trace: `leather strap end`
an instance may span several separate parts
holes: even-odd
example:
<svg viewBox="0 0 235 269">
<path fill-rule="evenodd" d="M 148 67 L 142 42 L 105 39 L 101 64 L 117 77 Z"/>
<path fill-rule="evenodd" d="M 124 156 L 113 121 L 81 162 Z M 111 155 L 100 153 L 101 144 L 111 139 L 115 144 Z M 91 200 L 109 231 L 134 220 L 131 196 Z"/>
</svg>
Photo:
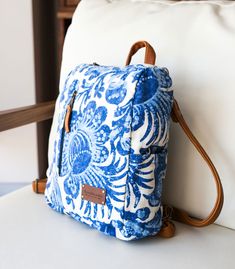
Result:
<svg viewBox="0 0 235 269">
<path fill-rule="evenodd" d="M 32 184 L 32 188 L 34 192 L 40 194 L 44 194 L 44 193 L 46 186 L 47 179 L 37 179 L 33 181 Z"/>
<path fill-rule="evenodd" d="M 161 237 L 166 238 L 170 238 L 174 236 L 175 235 L 175 231 L 176 229 L 174 223 L 171 221 L 164 221 L 163 227 L 161 229 L 158 234 Z"/>
</svg>

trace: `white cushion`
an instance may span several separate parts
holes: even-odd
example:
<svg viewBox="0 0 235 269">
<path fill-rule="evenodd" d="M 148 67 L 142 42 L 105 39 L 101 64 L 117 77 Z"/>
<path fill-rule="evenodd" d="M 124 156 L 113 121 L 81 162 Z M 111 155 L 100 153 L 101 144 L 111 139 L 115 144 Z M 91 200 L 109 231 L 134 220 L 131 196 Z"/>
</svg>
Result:
<svg viewBox="0 0 235 269">
<path fill-rule="evenodd" d="M 205 228 L 197 229 L 181 224 L 176 223 L 177 231 L 176 236 L 170 239 L 166 239 L 154 237 L 132 242 L 124 242 L 115 238 L 109 237 L 81 223 L 79 223 L 65 215 L 55 212 L 46 205 L 43 195 L 38 195 L 32 192 L 31 187 L 28 186 L 20 190 L 0 198 L 1 225 L 0 234 L 0 268 L 15 269 L 20 269 L 31 268 L 35 269 L 68 268 L 91 268 L 102 269 L 107 268 L 118 269 L 123 268 L 134 269 L 153 268 L 180 269 L 184 268 L 209 269 L 234 268 L 235 264 L 234 256 L 235 242 L 235 232 L 226 228 L 215 225 Z"/>
<path fill-rule="evenodd" d="M 168 67 L 173 80 L 175 95 L 191 128 L 213 160 L 221 176 L 225 195 L 225 201 L 222 213 L 217 222 L 228 227 L 235 228 L 235 197 L 233 193 L 235 186 L 234 176 L 235 152 L 234 134 L 235 130 L 234 118 L 235 112 L 234 100 L 235 96 L 234 86 L 235 82 L 234 70 L 235 64 L 235 2 L 227 1 L 133 1 L 122 0 L 113 2 L 101 0 L 87 0 L 80 3 L 76 11 L 66 37 L 61 74 L 60 88 L 63 88 L 64 81 L 69 71 L 76 65 L 83 62 L 88 63 L 96 62 L 107 65 L 123 65 L 130 47 L 136 40 L 147 40 L 153 45 L 157 53 L 157 65 Z M 174 123 L 171 130 L 168 173 L 164 191 L 164 198 L 166 202 L 187 210 L 195 216 L 206 216 L 214 204 L 215 189 L 210 172 L 189 143 L 179 128 Z M 143 52 L 135 56 L 134 63 L 143 62 Z"/>
</svg>

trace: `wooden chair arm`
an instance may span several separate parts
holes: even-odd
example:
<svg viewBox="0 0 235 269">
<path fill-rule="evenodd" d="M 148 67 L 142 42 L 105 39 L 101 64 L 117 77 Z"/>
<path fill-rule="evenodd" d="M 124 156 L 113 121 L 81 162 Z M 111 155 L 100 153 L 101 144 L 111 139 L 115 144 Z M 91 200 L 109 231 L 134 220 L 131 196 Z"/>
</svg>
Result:
<svg viewBox="0 0 235 269">
<path fill-rule="evenodd" d="M 14 128 L 18 127 L 31 123 L 35 122 L 39 122 L 52 118 L 53 116 L 55 105 L 55 101 L 48 101 L 50 102 L 45 102 L 19 108 L 2 111 L 0 111 L 0 132 L 3 131 Z"/>
</svg>

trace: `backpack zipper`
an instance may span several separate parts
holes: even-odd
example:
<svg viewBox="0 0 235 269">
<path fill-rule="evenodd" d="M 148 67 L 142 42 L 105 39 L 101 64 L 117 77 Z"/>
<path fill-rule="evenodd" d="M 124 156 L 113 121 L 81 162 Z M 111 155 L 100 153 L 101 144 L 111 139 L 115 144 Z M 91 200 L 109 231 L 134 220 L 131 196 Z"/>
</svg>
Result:
<svg viewBox="0 0 235 269">
<path fill-rule="evenodd" d="M 70 128 L 71 116 L 74 103 L 76 95 L 77 95 L 77 91 L 74 91 L 72 96 L 70 100 L 68 105 L 67 106 L 66 112 L 64 120 L 64 128 L 62 129 L 61 136 L 60 148 L 59 155 L 58 166 L 59 174 L 61 177 L 61 173 L 62 157 L 64 142 L 65 131 L 67 133 L 71 132 L 70 131 Z"/>
<path fill-rule="evenodd" d="M 77 95 L 77 91 L 74 91 L 74 92 L 69 103 L 67 107 L 67 109 L 64 122 L 64 128 L 66 133 L 69 133 L 70 131 L 70 127 L 71 115 L 75 99 L 76 95 Z"/>
</svg>

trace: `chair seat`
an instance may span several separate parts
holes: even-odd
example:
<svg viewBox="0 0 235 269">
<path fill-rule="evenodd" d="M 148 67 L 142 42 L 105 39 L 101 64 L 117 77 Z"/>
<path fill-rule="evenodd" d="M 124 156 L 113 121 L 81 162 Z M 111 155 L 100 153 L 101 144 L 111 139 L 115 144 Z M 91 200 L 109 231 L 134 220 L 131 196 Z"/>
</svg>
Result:
<svg viewBox="0 0 235 269">
<path fill-rule="evenodd" d="M 176 223 L 177 232 L 175 237 L 168 239 L 153 237 L 138 241 L 124 242 L 114 238 L 106 236 L 97 231 L 66 216 L 53 211 L 46 204 L 43 195 L 37 195 L 32 192 L 30 185 L 0 198 L 0 219 L 1 223 L 0 236 L 0 268 L 15 269 L 31 268 L 35 269 L 54 268 L 103 268 L 133 268 L 137 269 L 142 268 L 192 268 L 208 269 L 213 268 L 235 268 L 235 231 L 215 225 L 208 227 L 199 229 Z"/>
</svg>

